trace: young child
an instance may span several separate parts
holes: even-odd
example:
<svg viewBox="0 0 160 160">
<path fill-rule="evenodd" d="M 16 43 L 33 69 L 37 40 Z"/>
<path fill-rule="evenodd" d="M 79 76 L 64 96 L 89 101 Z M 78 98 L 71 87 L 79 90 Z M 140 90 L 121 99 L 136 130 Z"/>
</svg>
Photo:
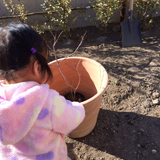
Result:
<svg viewBox="0 0 160 160">
<path fill-rule="evenodd" d="M 2 80 L 0 82 L 0 159 L 3 160 L 65 160 L 69 159 L 67 156 L 67 151 L 64 136 L 69 133 L 79 125 L 83 120 L 85 116 L 84 106 L 77 102 L 71 102 L 67 100 L 57 92 L 55 90 L 51 90 L 47 84 L 44 84 L 52 75 L 47 63 L 48 50 L 45 42 L 41 36 L 35 31 L 25 24 L 11 24 L 3 28 L 0 28 L 0 76 Z"/>
</svg>

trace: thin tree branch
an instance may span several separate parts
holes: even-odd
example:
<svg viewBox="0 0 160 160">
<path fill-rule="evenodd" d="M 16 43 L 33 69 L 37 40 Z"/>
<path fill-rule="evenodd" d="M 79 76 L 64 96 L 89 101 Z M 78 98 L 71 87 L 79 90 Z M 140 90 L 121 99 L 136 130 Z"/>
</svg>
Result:
<svg viewBox="0 0 160 160">
<path fill-rule="evenodd" d="M 59 62 L 61 62 L 66 59 L 70 57 L 71 56 L 76 53 L 79 48 L 84 40 L 85 34 L 86 36 L 87 30 L 81 38 L 81 40 L 79 44 L 73 53 L 72 53 L 64 59 Z"/>
<path fill-rule="evenodd" d="M 71 62 L 74 68 L 70 67 L 73 69 L 77 72 L 79 78 L 78 79 L 78 83 L 76 87 L 77 88 L 75 88 L 69 84 L 65 76 L 64 75 L 62 70 L 59 64 L 61 64 L 59 63 L 63 61 L 61 60 L 62 61 L 58 61 L 56 53 L 55 46 L 62 33 L 62 31 L 58 36 L 58 38 L 55 37 L 57 36 L 53 34 L 51 30 L 50 31 L 50 32 L 54 39 L 53 49 L 52 49 L 49 47 L 53 52 L 54 54 L 57 65 L 57 66 L 59 69 L 59 70 L 63 77 L 67 85 L 69 86 L 71 95 L 72 96 L 72 100 L 76 100 L 75 99 L 76 92 L 80 84 L 81 79 L 80 74 L 78 70 L 78 67 L 81 61 L 80 59 L 79 62 L 78 61 L 77 66 L 74 65 L 72 61 Z M 67 58 L 72 55 L 75 54 L 75 53 L 81 45 L 84 39 L 84 35 L 85 36 L 87 32 L 85 32 L 81 39 L 80 43 L 79 44 L 73 53 L 68 56 Z M 52 65 L 50 66 L 54 66 L 56 65 Z M 73 92 L 72 94 L 72 90 L 73 88 Z M 66 59 L 65 57 L 64 59 Z"/>
<path fill-rule="evenodd" d="M 24 16 L 30 16 L 39 15 L 43 15 L 47 14 L 48 11 L 43 11 L 39 12 L 35 12 L 29 13 L 24 14 Z M 8 19 L 15 18 L 19 18 L 22 16 L 20 15 L 13 15 L 11 16 L 4 16 L 0 17 L 0 19 Z M 90 7 L 81 8 L 79 7 L 70 9 L 73 11 L 80 10 L 86 10 L 94 7 L 88 6 Z M 52 11 L 53 14 L 58 12 L 56 12 L 56 11 Z"/>
<path fill-rule="evenodd" d="M 74 91 L 74 100 L 75 98 L 76 92 L 80 84 L 81 80 L 81 76 L 78 70 L 78 67 L 81 61 L 80 59 L 76 67 L 77 74 L 78 72 L 79 79 L 78 83 Z"/>
<path fill-rule="evenodd" d="M 74 89 L 68 82 L 66 78 L 63 73 L 63 72 L 60 67 L 59 62 L 57 58 L 55 47 L 56 44 L 60 36 L 63 32 L 63 31 L 59 34 L 57 39 L 56 40 L 56 35 L 53 34 L 51 30 L 50 31 L 50 32 L 52 35 L 54 39 L 53 49 L 52 50 L 54 54 L 57 65 L 57 66 L 59 69 L 66 83 L 69 87 L 72 94 L 72 88 L 74 91 Z"/>
</svg>

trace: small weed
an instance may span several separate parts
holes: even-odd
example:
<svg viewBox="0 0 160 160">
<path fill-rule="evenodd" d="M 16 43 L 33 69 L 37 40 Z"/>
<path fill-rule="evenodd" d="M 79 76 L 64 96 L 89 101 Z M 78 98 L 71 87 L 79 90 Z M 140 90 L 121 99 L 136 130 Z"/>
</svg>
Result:
<svg viewBox="0 0 160 160">
<path fill-rule="evenodd" d="M 126 71 L 122 73 L 124 74 L 122 75 L 129 75 L 130 73 Z"/>
<path fill-rule="evenodd" d="M 147 85 L 144 83 L 142 83 L 142 87 L 145 87 Z"/>
<path fill-rule="evenodd" d="M 97 47 L 102 48 L 106 45 L 103 43 L 101 44 Z"/>
<path fill-rule="evenodd" d="M 114 85 L 118 85 L 119 84 L 118 81 L 114 81 Z"/>
</svg>

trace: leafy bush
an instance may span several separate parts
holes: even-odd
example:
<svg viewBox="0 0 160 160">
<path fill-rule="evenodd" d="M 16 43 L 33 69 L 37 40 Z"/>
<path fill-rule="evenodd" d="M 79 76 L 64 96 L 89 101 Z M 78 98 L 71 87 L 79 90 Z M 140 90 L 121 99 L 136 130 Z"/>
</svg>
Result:
<svg viewBox="0 0 160 160">
<path fill-rule="evenodd" d="M 152 27 L 153 27 L 153 22 L 154 14 L 152 13 L 155 13 L 155 9 L 160 7 L 160 3 L 159 0 L 148 0 L 146 1 L 142 0 L 138 0 L 134 3 L 135 8 L 134 8 L 135 10 L 138 14 L 138 18 L 140 18 L 141 24 L 141 26 L 142 30 L 146 30 Z"/>
<path fill-rule="evenodd" d="M 72 12 L 70 4 L 71 0 L 44 0 L 44 2 L 45 3 L 41 4 L 43 11 L 44 11 L 47 13 L 45 14 L 46 22 L 44 23 L 40 21 L 35 22 L 35 24 L 31 26 L 39 33 L 44 33 L 45 30 L 48 30 L 57 28 L 61 30 L 65 31 L 69 30 L 72 23 L 74 23 L 74 22 L 76 18 L 74 15 L 71 15 L 71 11 Z M 17 4 L 13 4 L 13 0 L 3 0 L 4 6 L 6 7 L 10 14 L 8 15 L 13 16 L 16 18 L 18 17 L 20 22 L 22 23 L 26 23 L 27 17 L 28 16 L 26 11 L 25 10 L 25 5 L 24 1 L 20 0 L 18 0 L 18 2 Z M 69 17 L 71 20 L 69 24 L 68 23 Z"/>
<path fill-rule="evenodd" d="M 101 28 L 101 29 L 105 29 L 108 24 L 109 21 L 115 11 L 120 8 L 123 0 L 94 0 L 92 4 L 91 2 L 91 5 L 94 9 L 96 13 L 96 20 L 101 22 L 100 23 L 100 24 L 92 20 L 93 24 Z"/>
<path fill-rule="evenodd" d="M 45 30 L 59 29 L 65 31 L 69 31 L 71 26 L 75 21 L 77 17 L 72 13 L 70 2 L 71 4 L 71 0 L 44 0 L 44 4 L 41 4 L 43 11 L 46 12 L 45 16 L 46 20 L 45 24 L 44 22 L 37 21 L 32 27 L 41 34 L 42 32 L 43 34 Z M 125 0 L 92 0 L 91 5 L 96 13 L 96 19 L 92 19 L 88 18 L 92 21 L 93 24 L 99 27 L 105 31 L 107 30 L 107 26 L 109 21 L 114 13 L 117 9 L 121 8 L 122 2 Z M 134 4 L 134 9 L 138 14 L 139 19 L 140 18 L 141 22 L 141 26 L 143 30 L 145 30 L 152 27 L 153 20 L 155 11 L 156 8 L 160 8 L 160 4 L 159 0 L 137 0 Z M 22 23 L 27 23 L 27 11 L 25 11 L 25 5 L 24 0 L 18 0 L 18 4 L 13 4 L 13 0 L 3 0 L 4 5 L 7 9 L 9 12 L 10 16 L 17 18 Z M 3 24 L 7 24 L 4 21 Z M 2 25 L 2 20 L 0 20 Z"/>
<path fill-rule="evenodd" d="M 70 2 L 71 4 L 71 0 L 44 0 L 44 3 L 41 5 L 44 11 L 47 11 L 47 14 L 45 16 L 48 22 L 50 22 L 55 26 L 53 27 L 58 27 L 58 29 L 65 31 L 69 30 L 70 29 L 70 25 L 68 23 L 69 18 L 71 18 L 71 11 L 72 13 Z M 73 17 L 72 16 L 72 22 L 76 20 Z M 54 16 L 53 14 L 54 12 Z"/>
<path fill-rule="evenodd" d="M 19 17 L 19 21 L 23 23 L 26 23 L 27 18 L 26 13 L 27 15 L 27 11 L 25 11 L 25 8 L 24 3 L 25 5 L 24 1 L 18 0 L 18 3 L 17 4 L 13 4 L 13 1 L 11 0 L 3 0 L 4 5 L 7 9 L 9 11 L 10 15 L 15 16 L 17 15 Z"/>
</svg>

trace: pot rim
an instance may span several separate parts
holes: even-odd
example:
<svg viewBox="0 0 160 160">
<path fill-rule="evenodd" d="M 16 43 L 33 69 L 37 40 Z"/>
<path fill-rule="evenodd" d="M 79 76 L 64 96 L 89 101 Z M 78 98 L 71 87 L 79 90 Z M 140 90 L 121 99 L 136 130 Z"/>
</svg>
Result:
<svg viewBox="0 0 160 160">
<path fill-rule="evenodd" d="M 104 94 L 105 91 L 108 85 L 108 74 L 105 68 L 98 62 L 90 58 L 82 57 L 68 57 L 66 58 L 60 58 L 56 60 L 60 61 L 58 60 L 69 59 L 80 59 L 89 61 L 97 64 L 98 67 L 98 64 L 103 72 L 103 76 L 104 76 L 101 88 L 95 95 L 88 99 L 80 103 L 83 105 L 93 100 L 94 99 L 95 99 L 103 94 Z M 49 65 L 53 63 L 57 61 L 55 60 L 52 61 L 47 64 Z"/>
</svg>

